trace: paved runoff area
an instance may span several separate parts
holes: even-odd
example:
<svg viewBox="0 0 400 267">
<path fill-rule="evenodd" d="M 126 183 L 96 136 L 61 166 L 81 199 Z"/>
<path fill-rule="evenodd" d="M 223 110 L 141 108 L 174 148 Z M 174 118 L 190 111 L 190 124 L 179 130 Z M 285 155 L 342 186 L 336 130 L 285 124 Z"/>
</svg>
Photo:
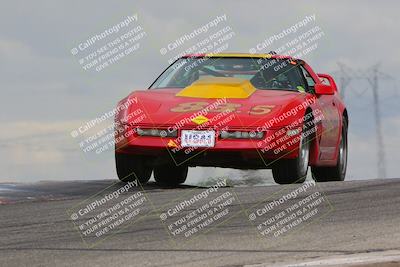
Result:
<svg viewBox="0 0 400 267">
<path fill-rule="evenodd" d="M 115 180 L 85 181 L 41 182 L 30 184 L 0 184 L 0 266 L 233 266 L 400 266 L 400 179 L 378 179 L 374 180 L 321 183 L 306 180 L 304 184 L 232 187 L 226 180 L 218 180 L 210 187 L 196 187 L 185 185 L 175 189 L 161 188 L 154 184 L 143 186 L 136 183 L 121 183 Z"/>
</svg>

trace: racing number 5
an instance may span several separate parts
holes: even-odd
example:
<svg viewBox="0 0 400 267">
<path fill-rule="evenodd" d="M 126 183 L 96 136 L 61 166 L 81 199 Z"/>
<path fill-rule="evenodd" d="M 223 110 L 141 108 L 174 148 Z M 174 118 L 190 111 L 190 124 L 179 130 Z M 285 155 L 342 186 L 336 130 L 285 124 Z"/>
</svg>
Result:
<svg viewBox="0 0 400 267">
<path fill-rule="evenodd" d="M 268 113 L 272 111 L 272 109 L 276 106 L 272 105 L 258 105 L 253 107 L 252 107 L 250 111 L 249 112 L 250 115 L 263 115 Z"/>
<path fill-rule="evenodd" d="M 172 112 L 185 112 L 198 111 L 204 109 L 210 103 L 206 102 L 187 102 L 185 103 L 181 103 L 177 106 L 171 109 Z M 252 107 L 249 112 L 250 115 L 263 115 L 268 113 L 272 111 L 272 109 L 276 106 L 272 105 L 259 105 Z M 220 104 L 217 108 L 208 112 L 233 112 L 237 110 L 237 108 L 241 107 L 241 104 L 231 103 Z"/>
<path fill-rule="evenodd" d="M 207 107 L 210 103 L 206 102 L 188 102 L 184 103 L 181 103 L 177 106 L 171 109 L 172 112 L 184 112 L 199 111 Z M 241 107 L 241 104 L 229 103 L 225 103 L 219 105 L 215 108 L 208 111 L 209 112 L 216 112 L 220 113 L 225 112 L 232 112 L 236 111 L 237 108 Z"/>
<path fill-rule="evenodd" d="M 177 106 L 171 109 L 172 112 L 187 112 L 196 111 L 200 110 L 204 108 L 208 105 L 208 102 L 187 102 L 185 103 L 181 103 Z"/>
</svg>

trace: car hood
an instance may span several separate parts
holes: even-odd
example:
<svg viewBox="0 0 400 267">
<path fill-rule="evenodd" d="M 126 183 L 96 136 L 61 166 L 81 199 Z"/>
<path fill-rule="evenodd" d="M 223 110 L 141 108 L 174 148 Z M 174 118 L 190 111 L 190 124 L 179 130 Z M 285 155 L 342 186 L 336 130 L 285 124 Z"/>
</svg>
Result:
<svg viewBox="0 0 400 267">
<path fill-rule="evenodd" d="M 233 127 L 248 128 L 249 125 L 262 125 L 266 121 L 274 118 L 298 105 L 304 103 L 309 94 L 294 91 L 280 90 L 256 90 L 249 95 L 244 97 L 226 97 L 222 98 L 216 97 L 194 97 L 182 95 L 182 88 L 165 88 L 161 89 L 154 89 L 134 91 L 128 98 L 132 99 L 135 104 L 131 105 L 130 110 L 142 109 L 147 116 L 139 123 L 145 125 L 171 125 L 176 123 L 182 121 L 195 125 L 191 120 L 195 117 L 201 115 L 209 119 L 214 117 L 218 114 L 223 114 L 220 119 L 231 115 L 231 119 L 226 122 L 225 126 Z M 235 106 L 233 112 L 222 112 L 225 108 L 232 104 Z M 215 108 L 209 109 L 209 112 L 199 114 L 199 110 L 206 106 Z M 287 121 L 278 123 L 275 125 L 283 124 L 287 124 Z"/>
</svg>

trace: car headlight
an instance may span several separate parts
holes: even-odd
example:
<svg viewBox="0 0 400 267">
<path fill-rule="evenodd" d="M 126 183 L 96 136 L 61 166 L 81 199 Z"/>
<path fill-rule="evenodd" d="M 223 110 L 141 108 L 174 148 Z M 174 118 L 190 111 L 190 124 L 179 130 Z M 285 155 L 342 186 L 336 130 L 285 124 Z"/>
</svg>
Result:
<svg viewBox="0 0 400 267">
<path fill-rule="evenodd" d="M 261 139 L 264 137 L 264 133 L 259 131 L 221 131 L 220 134 L 220 138 L 223 139 Z"/>
<path fill-rule="evenodd" d="M 164 129 L 153 129 L 155 128 L 149 129 L 138 128 L 137 127 L 136 132 L 139 136 L 146 136 L 165 137 L 177 137 L 177 131 L 175 130 L 171 131 Z"/>
</svg>

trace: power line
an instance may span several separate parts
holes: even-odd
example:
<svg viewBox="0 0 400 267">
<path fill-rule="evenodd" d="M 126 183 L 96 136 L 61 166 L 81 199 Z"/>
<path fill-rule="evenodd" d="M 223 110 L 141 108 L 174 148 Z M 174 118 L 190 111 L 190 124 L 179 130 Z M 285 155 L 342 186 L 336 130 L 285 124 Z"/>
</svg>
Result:
<svg viewBox="0 0 400 267">
<path fill-rule="evenodd" d="M 344 100 L 347 86 L 348 87 L 352 80 L 358 79 L 359 80 L 365 80 L 369 83 L 373 98 L 374 114 L 376 134 L 377 156 L 377 163 L 378 177 L 382 178 L 386 178 L 386 163 L 385 159 L 384 138 L 382 134 L 381 115 L 380 105 L 379 88 L 379 80 L 390 80 L 395 79 L 391 76 L 386 74 L 379 71 L 379 64 L 376 64 L 369 68 L 362 70 L 354 70 L 342 63 L 338 62 L 339 70 L 334 72 L 339 79 L 340 94 Z M 366 92 L 365 89 L 362 94 Z"/>
<path fill-rule="evenodd" d="M 346 87 L 349 85 L 352 79 L 349 74 L 349 71 L 345 65 L 339 62 L 337 63 L 340 69 L 340 73 L 343 75 L 340 75 L 339 86 L 341 95 L 344 100 L 345 97 Z"/>
<path fill-rule="evenodd" d="M 379 83 L 378 85 L 379 80 L 378 71 L 379 65 L 375 65 L 372 69 L 372 73 L 373 73 L 372 77 L 366 77 L 372 88 L 374 105 L 374 113 L 376 129 L 376 136 L 377 140 L 376 140 L 378 148 L 378 175 L 382 178 L 386 178 L 386 166 L 384 146 L 383 141 L 383 137 L 381 127 L 381 119 L 380 106 L 378 90 Z"/>
</svg>

